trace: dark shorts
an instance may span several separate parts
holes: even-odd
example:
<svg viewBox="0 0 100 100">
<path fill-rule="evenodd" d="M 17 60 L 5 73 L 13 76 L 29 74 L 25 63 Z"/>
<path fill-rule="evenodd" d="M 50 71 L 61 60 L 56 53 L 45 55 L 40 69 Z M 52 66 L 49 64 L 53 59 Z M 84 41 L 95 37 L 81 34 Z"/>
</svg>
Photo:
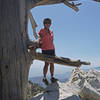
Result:
<svg viewBox="0 0 100 100">
<path fill-rule="evenodd" d="M 50 55 L 55 56 L 55 50 L 42 50 L 42 54 Z"/>
</svg>

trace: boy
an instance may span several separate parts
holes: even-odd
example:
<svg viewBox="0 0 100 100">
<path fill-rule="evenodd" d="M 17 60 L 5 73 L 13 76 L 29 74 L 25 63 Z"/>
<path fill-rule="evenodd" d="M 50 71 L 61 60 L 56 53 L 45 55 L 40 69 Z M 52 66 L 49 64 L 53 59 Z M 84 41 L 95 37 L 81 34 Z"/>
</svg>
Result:
<svg viewBox="0 0 100 100">
<path fill-rule="evenodd" d="M 45 18 L 43 22 L 44 26 L 44 28 L 42 29 L 40 29 L 39 33 L 41 46 L 42 52 L 42 54 L 51 55 L 55 56 L 55 48 L 53 42 L 53 32 L 49 29 L 51 25 L 51 19 L 49 18 Z M 49 63 L 50 65 L 50 70 L 51 78 L 51 82 L 56 82 L 57 80 L 57 79 L 53 77 L 54 73 L 54 64 L 53 63 L 45 62 L 44 68 L 43 71 L 44 77 L 43 78 L 43 82 L 48 85 L 48 79 L 47 81 L 46 76 L 48 69 Z"/>
</svg>

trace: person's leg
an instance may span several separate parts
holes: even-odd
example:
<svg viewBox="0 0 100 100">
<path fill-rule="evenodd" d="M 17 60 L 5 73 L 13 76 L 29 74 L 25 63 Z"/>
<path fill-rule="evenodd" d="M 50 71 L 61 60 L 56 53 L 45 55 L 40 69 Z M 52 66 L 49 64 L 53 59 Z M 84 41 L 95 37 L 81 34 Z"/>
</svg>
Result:
<svg viewBox="0 0 100 100">
<path fill-rule="evenodd" d="M 44 76 L 42 81 L 47 85 L 49 84 L 47 78 L 46 80 L 46 76 L 48 69 L 49 63 L 45 62 L 44 69 L 43 67 L 43 72 Z"/>
<path fill-rule="evenodd" d="M 47 62 L 46 61 L 43 69 L 44 78 L 46 79 L 46 75 L 48 70 L 49 63 Z"/>
<path fill-rule="evenodd" d="M 55 82 L 59 80 L 58 79 L 52 76 L 54 76 L 54 63 L 50 63 L 50 68 L 51 78 L 51 82 Z"/>
<path fill-rule="evenodd" d="M 54 73 L 54 63 L 50 63 L 50 67 L 51 79 L 53 77 Z"/>
</svg>

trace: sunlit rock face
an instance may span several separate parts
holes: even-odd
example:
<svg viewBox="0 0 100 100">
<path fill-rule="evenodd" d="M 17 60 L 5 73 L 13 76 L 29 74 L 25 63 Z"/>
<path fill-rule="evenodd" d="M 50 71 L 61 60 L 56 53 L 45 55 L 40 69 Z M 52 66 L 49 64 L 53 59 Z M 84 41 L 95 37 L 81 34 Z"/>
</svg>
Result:
<svg viewBox="0 0 100 100">
<path fill-rule="evenodd" d="M 100 71 L 95 70 L 91 69 L 91 70 L 87 72 L 83 72 L 85 71 L 78 69 L 76 69 L 72 71 L 72 74 L 70 78 L 68 83 L 66 84 L 69 84 L 74 87 L 77 87 L 77 89 L 76 89 L 78 93 L 78 95 L 80 95 L 83 100 L 100 100 Z"/>
<path fill-rule="evenodd" d="M 64 83 L 60 83 L 58 80 L 58 82 L 49 84 L 50 85 L 46 87 L 48 88 L 45 88 L 44 92 L 41 93 L 36 95 L 36 96 L 29 100 L 100 100 L 100 71 L 95 70 L 91 70 L 87 72 L 84 71 L 77 68 L 73 70 L 71 75 L 68 81 Z"/>
</svg>

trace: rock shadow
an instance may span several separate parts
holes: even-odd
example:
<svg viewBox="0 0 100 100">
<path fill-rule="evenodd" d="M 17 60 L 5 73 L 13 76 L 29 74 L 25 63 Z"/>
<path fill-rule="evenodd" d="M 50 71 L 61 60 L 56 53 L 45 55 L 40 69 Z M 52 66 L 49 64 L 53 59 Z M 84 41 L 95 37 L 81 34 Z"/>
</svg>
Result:
<svg viewBox="0 0 100 100">
<path fill-rule="evenodd" d="M 29 100 L 59 100 L 59 85 L 56 81 L 55 83 L 52 83 L 48 85 L 45 89 L 44 93 L 41 94 Z"/>
<path fill-rule="evenodd" d="M 79 96 L 73 95 L 67 98 L 63 99 L 60 100 L 82 100 Z"/>
</svg>

